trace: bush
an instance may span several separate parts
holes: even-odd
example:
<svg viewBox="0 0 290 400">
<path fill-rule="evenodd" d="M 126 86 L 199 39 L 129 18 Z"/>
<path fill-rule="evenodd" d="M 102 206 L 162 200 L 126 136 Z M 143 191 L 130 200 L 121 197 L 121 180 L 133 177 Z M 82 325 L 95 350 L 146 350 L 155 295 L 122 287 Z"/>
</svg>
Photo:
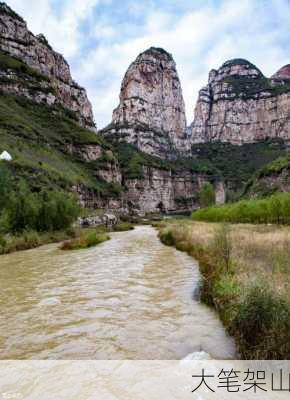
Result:
<svg viewBox="0 0 290 400">
<path fill-rule="evenodd" d="M 113 227 L 113 230 L 117 232 L 121 232 L 125 231 L 134 230 L 134 225 L 130 223 L 123 222 L 118 224 Z"/>
<path fill-rule="evenodd" d="M 243 302 L 239 304 L 236 316 L 232 323 L 231 330 L 239 332 L 239 340 L 243 358 L 260 359 L 289 359 L 290 355 L 290 307 L 287 301 L 275 294 L 266 286 L 257 285 L 251 288 L 247 293 Z"/>
<path fill-rule="evenodd" d="M 65 229 L 69 228 L 74 221 L 76 220 L 80 213 L 80 208 L 77 203 L 75 198 L 71 195 L 66 194 L 63 192 L 43 192 L 40 196 L 40 205 L 39 209 L 38 218 L 37 229 L 40 231 L 58 230 Z"/>
<path fill-rule="evenodd" d="M 236 203 L 211 207 L 193 212 L 191 217 L 195 220 L 214 222 L 246 223 L 259 223 L 290 224 L 290 193 L 277 193 L 267 198 L 259 200 L 244 200 Z"/>
<path fill-rule="evenodd" d="M 38 193 L 33 193 L 24 181 L 20 181 L 18 184 L 14 185 L 14 190 L 8 190 L 13 187 L 11 177 L 5 170 L 0 169 L 0 232 L 5 233 L 9 232 L 20 233 L 25 231 L 34 230 L 40 232 L 68 229 L 80 214 L 80 208 L 74 196 L 63 192 L 45 191 Z"/>
<path fill-rule="evenodd" d="M 164 230 L 160 232 L 159 236 L 162 243 L 168 246 L 174 246 L 176 242 L 175 237 L 172 231 L 170 230 Z"/>
<path fill-rule="evenodd" d="M 199 199 L 201 207 L 208 207 L 214 204 L 215 204 L 215 191 L 212 185 L 212 184 L 208 183 L 204 183 L 199 193 Z"/>
<path fill-rule="evenodd" d="M 8 169 L 4 163 L 5 162 L 0 161 L 0 210 L 4 208 L 7 204 L 8 203 L 9 195 L 11 191 L 11 184 L 12 178 L 11 174 Z"/>
<path fill-rule="evenodd" d="M 69 241 L 64 242 L 61 246 L 60 248 L 63 250 L 77 250 L 89 248 L 97 245 L 110 239 L 108 235 L 100 233 L 96 233 L 94 230 L 94 232 L 90 232 L 84 236 L 82 236 L 79 238 L 73 239 Z"/>
</svg>

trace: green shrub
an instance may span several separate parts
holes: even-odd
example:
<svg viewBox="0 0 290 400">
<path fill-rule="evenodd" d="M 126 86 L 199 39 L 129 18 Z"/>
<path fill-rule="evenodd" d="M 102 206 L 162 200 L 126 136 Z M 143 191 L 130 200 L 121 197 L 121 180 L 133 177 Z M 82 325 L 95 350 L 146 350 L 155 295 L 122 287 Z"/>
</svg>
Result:
<svg viewBox="0 0 290 400">
<path fill-rule="evenodd" d="M 240 348 L 242 352 L 242 357 L 247 359 L 289 359 L 290 355 L 290 307 L 286 300 L 273 293 L 267 286 L 258 285 L 251 288 L 246 295 L 244 300 L 238 307 L 236 316 L 231 325 L 231 330 L 241 333 L 239 336 Z"/>
<path fill-rule="evenodd" d="M 162 242 L 163 243 L 168 246 L 174 246 L 176 241 L 173 232 L 171 230 L 167 230 L 165 229 L 160 232 L 159 236 Z"/>
<path fill-rule="evenodd" d="M 7 205 L 10 193 L 12 188 L 11 187 L 12 177 L 10 172 L 7 167 L 3 161 L 0 161 L 0 210 L 1 210 Z"/>
<path fill-rule="evenodd" d="M 215 204 L 215 191 L 211 183 L 205 182 L 202 186 L 199 193 L 199 199 L 201 207 L 208 207 L 214 204 Z"/>
<path fill-rule="evenodd" d="M 80 214 L 80 208 L 74 196 L 61 192 L 45 191 L 38 193 L 32 193 L 24 181 L 20 181 L 15 187 L 15 190 L 8 191 L 4 191 L 1 197 L 2 190 L 0 188 L 0 230 L 4 233 L 9 231 L 14 233 L 23 232 L 27 230 L 46 231 L 54 231 L 66 229 L 70 227 Z M 12 187 L 12 181 L 8 179 L 6 175 L 1 174 L 0 169 L 0 179 L 8 188 Z"/>
<path fill-rule="evenodd" d="M 246 223 L 259 223 L 290 224 L 290 193 L 277 193 L 267 198 L 258 200 L 245 200 L 235 203 L 219 206 L 211 207 L 193 212 L 191 217 L 195 220 L 214 222 Z"/>
<path fill-rule="evenodd" d="M 114 231 L 119 232 L 132 230 L 134 229 L 134 225 L 129 223 L 123 222 L 124 223 L 120 223 L 114 226 L 113 229 Z"/>
<path fill-rule="evenodd" d="M 90 232 L 85 235 L 80 237 L 80 238 L 73 239 L 69 241 L 64 242 L 61 246 L 62 251 L 63 250 L 77 250 L 89 248 L 97 245 L 106 241 L 110 239 L 110 237 L 106 234 L 101 233 L 97 233 L 94 231 L 95 232 Z"/>
</svg>

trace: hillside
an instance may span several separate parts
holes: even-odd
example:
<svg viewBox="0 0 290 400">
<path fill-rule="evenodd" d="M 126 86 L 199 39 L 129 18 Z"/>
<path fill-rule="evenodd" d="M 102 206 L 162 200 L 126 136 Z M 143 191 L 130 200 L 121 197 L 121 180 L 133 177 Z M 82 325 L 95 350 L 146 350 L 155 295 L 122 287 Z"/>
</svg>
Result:
<svg viewBox="0 0 290 400">
<path fill-rule="evenodd" d="M 270 195 L 276 192 L 290 192 L 290 153 L 287 153 L 284 157 L 280 157 L 265 166 L 256 172 L 252 178 L 248 183 L 245 188 L 245 194 L 252 197 L 261 196 L 265 196 Z"/>
<path fill-rule="evenodd" d="M 173 56 L 162 49 L 152 47 L 140 54 L 125 73 L 120 92 L 120 103 L 113 112 L 111 124 L 97 133 L 93 119 L 92 108 L 85 91 L 72 78 L 69 66 L 64 57 L 53 50 L 43 35 L 34 35 L 29 31 L 25 21 L 4 3 L 0 3 L 0 26 L 2 31 L 0 41 L 0 151 L 8 151 L 13 159 L 9 166 L 16 180 L 22 178 L 27 181 L 33 191 L 60 188 L 76 193 L 82 205 L 93 208 L 104 208 L 120 212 L 140 214 L 162 212 L 171 213 L 188 212 L 199 207 L 199 194 L 204 184 L 211 182 L 218 202 L 237 199 L 244 191 L 244 187 L 258 170 L 287 153 L 288 127 L 285 115 L 289 102 L 287 66 L 278 71 L 272 78 L 266 79 L 254 65 L 245 60 L 240 59 L 227 62 L 217 71 L 211 71 L 208 87 L 201 91 L 196 110 L 196 117 L 190 131 L 186 126 L 185 109 L 181 85 Z M 248 110 L 256 110 L 261 101 L 282 113 L 279 118 L 269 112 L 266 124 L 256 114 L 247 114 Z M 209 135 L 210 125 L 219 129 L 219 136 L 213 132 Z M 278 134 L 275 127 L 274 119 L 280 120 Z M 258 125 L 260 130 L 258 135 L 252 135 Z M 260 191 L 253 185 L 252 192 Z"/>
</svg>

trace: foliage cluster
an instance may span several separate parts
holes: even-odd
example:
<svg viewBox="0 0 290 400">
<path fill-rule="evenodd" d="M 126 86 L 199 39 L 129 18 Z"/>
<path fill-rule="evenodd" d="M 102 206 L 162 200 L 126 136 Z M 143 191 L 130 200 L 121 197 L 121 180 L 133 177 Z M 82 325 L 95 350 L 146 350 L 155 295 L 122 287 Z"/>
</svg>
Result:
<svg viewBox="0 0 290 400">
<path fill-rule="evenodd" d="M 290 90 L 290 84 L 273 84 L 270 79 L 262 76 L 258 78 L 254 78 L 237 75 L 233 75 L 225 78 L 224 82 L 231 85 L 234 94 L 239 97 L 244 99 L 248 99 L 255 98 L 256 95 L 262 92 L 266 92 L 273 96 L 289 92 Z"/>
<path fill-rule="evenodd" d="M 34 230 L 39 232 L 63 230 L 69 228 L 79 215 L 80 209 L 76 199 L 71 195 L 61 191 L 50 191 L 32 192 L 24 181 L 14 182 L 10 173 L 3 163 L 0 163 L 0 230 L 2 234 L 6 234 L 10 232 L 17 233 Z"/>
<path fill-rule="evenodd" d="M 107 234 L 103 233 L 99 233 L 95 231 L 90 231 L 84 234 L 83 234 L 79 237 L 65 242 L 61 245 L 61 249 L 64 250 L 77 250 L 89 248 L 97 245 L 106 241 L 110 239 L 110 238 Z"/>
<path fill-rule="evenodd" d="M 267 198 L 261 199 L 243 200 L 235 203 L 219 206 L 215 206 L 195 211 L 192 214 L 192 218 L 198 221 L 221 222 L 241 223 L 276 224 L 290 224 L 290 193 L 277 193 Z"/>
<path fill-rule="evenodd" d="M 214 188 L 212 184 L 208 182 L 207 182 L 202 185 L 202 186 L 199 193 L 199 198 L 200 206 L 204 208 L 204 207 L 208 207 L 214 204 L 215 204 L 215 192 Z"/>
</svg>

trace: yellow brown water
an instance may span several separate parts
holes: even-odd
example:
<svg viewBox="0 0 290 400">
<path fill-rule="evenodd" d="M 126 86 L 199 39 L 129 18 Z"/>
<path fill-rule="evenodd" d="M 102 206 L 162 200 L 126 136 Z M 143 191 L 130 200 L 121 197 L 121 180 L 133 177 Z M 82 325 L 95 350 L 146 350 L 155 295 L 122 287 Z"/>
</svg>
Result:
<svg viewBox="0 0 290 400">
<path fill-rule="evenodd" d="M 235 349 L 232 339 L 227 336 L 221 323 L 214 312 L 199 302 L 195 296 L 200 282 L 200 276 L 197 263 L 189 256 L 170 247 L 166 247 L 158 240 L 156 231 L 151 227 L 138 227 L 133 231 L 111 234 L 112 239 L 96 247 L 85 250 L 65 252 L 60 250 L 56 244 L 0 257 L 0 359 L 180 359 L 196 352 L 205 352 L 215 359 L 235 358 Z"/>
</svg>

